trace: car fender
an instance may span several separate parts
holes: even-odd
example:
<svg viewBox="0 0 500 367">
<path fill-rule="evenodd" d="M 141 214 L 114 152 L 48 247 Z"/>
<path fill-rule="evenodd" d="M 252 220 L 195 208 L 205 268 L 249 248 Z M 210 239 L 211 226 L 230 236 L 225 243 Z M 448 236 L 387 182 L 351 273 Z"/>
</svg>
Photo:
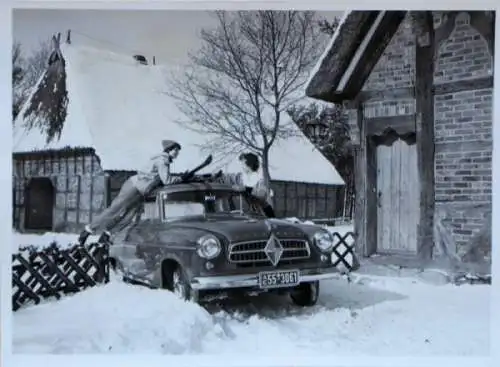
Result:
<svg viewBox="0 0 500 367">
<path fill-rule="evenodd" d="M 153 281 L 157 284 L 163 289 L 162 278 L 162 265 L 164 261 L 169 260 L 175 261 L 178 265 L 179 264 L 185 273 L 188 279 L 192 279 L 193 275 L 192 271 L 190 270 L 189 261 L 185 256 L 179 256 L 179 254 L 172 252 L 168 252 L 163 255 L 159 263 L 159 265 L 153 276 Z"/>
</svg>

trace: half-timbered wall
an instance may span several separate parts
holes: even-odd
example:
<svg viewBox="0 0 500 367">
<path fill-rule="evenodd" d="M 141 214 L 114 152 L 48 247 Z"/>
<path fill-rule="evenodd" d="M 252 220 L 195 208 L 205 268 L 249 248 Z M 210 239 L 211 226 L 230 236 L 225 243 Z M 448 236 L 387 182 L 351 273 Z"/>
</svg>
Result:
<svg viewBox="0 0 500 367">
<path fill-rule="evenodd" d="M 16 154 L 13 163 L 13 222 L 15 228 L 22 231 L 27 230 L 25 220 L 29 212 L 28 203 L 26 199 L 28 188 L 32 179 L 49 178 L 55 193 L 51 209 L 52 231 L 74 232 L 79 230 L 110 204 L 119 191 L 124 181 L 136 172 L 130 171 L 117 171 L 103 172 L 98 159 L 93 152 L 85 151 L 62 151 L 49 153 Z M 275 193 L 275 210 L 278 217 L 297 217 L 303 219 L 324 219 L 337 217 L 342 215 L 343 204 L 344 200 L 342 187 L 330 185 L 311 184 L 279 181 L 272 181 L 272 187 Z"/>
<path fill-rule="evenodd" d="M 16 154 L 13 161 L 13 183 L 14 205 L 13 212 L 14 226 L 21 230 L 25 230 L 26 206 L 25 194 L 31 179 L 45 177 L 50 179 L 55 190 L 55 196 L 53 206 L 53 231 L 73 231 L 78 230 L 104 208 L 106 195 L 105 191 L 106 185 L 105 175 L 102 171 L 97 158 L 93 153 L 76 151 L 53 153 Z"/>
<path fill-rule="evenodd" d="M 274 209 L 277 217 L 296 217 L 302 219 L 329 219 L 342 216 L 344 197 L 344 189 L 340 186 L 280 181 L 272 181 L 271 186 L 274 192 Z"/>
<path fill-rule="evenodd" d="M 274 208 L 276 216 L 281 218 L 288 217 L 296 217 L 302 219 L 329 219 L 339 217 L 343 215 L 344 192 L 343 187 L 332 185 L 316 184 L 284 181 L 272 180 L 271 187 L 274 193 Z M 112 200 L 116 196 L 124 181 L 134 173 L 129 171 L 115 171 L 109 172 L 110 178 L 108 182 L 110 195 L 108 200 Z M 349 210 L 346 215 L 350 214 Z"/>
<path fill-rule="evenodd" d="M 420 142 L 421 146 L 434 147 L 434 163 L 420 161 L 420 165 L 430 164 L 434 169 L 430 176 L 434 202 L 432 210 L 433 222 L 439 221 L 451 235 L 456 246 L 453 250 L 460 252 L 483 225 L 491 210 L 491 187 L 493 63 L 492 51 L 493 37 L 483 12 L 434 12 L 434 25 L 437 44 L 435 48 L 434 93 L 434 133 L 431 142 Z M 374 148 L 366 136 L 373 134 L 383 134 L 386 127 L 390 126 L 398 128 L 403 132 L 411 130 L 418 131 L 422 128 L 417 112 L 415 80 L 417 76 L 416 63 L 417 39 L 413 22 L 409 14 L 393 38 L 370 75 L 355 103 L 349 102 L 346 106 L 350 108 L 349 119 L 353 141 L 357 144 L 357 169 L 365 178 L 358 179 L 356 185 L 357 197 L 356 208 L 362 208 L 356 220 L 358 235 L 368 239 L 366 220 L 374 220 L 373 215 L 369 216 L 370 208 L 370 197 L 375 180 L 369 178 L 375 163 L 370 161 Z M 366 255 L 377 250 L 372 243 L 361 244 Z"/>
</svg>

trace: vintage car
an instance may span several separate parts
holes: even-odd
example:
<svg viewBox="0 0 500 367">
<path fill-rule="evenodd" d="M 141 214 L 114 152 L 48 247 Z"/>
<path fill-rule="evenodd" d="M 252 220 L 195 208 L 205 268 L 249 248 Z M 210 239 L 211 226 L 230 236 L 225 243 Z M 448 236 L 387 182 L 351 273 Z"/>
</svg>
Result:
<svg viewBox="0 0 500 367">
<path fill-rule="evenodd" d="M 265 217 L 259 200 L 244 191 L 222 183 L 193 182 L 165 185 L 144 200 L 144 208 L 139 218 L 120 235 L 110 247 L 110 256 L 115 268 L 120 270 L 127 281 L 155 288 L 168 289 L 185 299 L 196 302 L 229 295 L 234 291 L 254 294 L 262 292 L 286 292 L 295 304 L 302 306 L 312 306 L 317 302 L 319 293 L 319 281 L 337 276 L 339 271 L 332 261 L 332 251 L 338 257 L 332 234 L 320 226 L 293 223 L 289 221 Z M 344 247 L 341 257 L 348 254 L 352 260 L 348 265 L 350 271 L 355 270 L 360 266 L 351 248 Z"/>
</svg>

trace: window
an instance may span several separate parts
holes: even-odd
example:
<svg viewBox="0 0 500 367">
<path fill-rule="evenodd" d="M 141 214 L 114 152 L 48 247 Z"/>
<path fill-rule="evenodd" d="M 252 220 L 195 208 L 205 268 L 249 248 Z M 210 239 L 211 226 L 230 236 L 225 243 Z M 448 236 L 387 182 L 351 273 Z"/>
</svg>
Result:
<svg viewBox="0 0 500 367">
<path fill-rule="evenodd" d="M 152 201 L 149 201 L 144 203 L 144 210 L 141 216 L 141 219 L 154 219 L 158 218 L 158 208 L 157 203 Z"/>
<path fill-rule="evenodd" d="M 221 190 L 205 191 L 198 190 L 194 191 L 183 191 L 170 193 L 167 195 L 161 195 L 162 204 L 161 202 L 162 215 L 166 220 L 189 216 L 220 214 L 237 214 L 241 212 L 245 214 L 259 215 L 263 215 L 262 208 L 257 202 L 253 201 L 248 197 L 237 192 L 226 190 Z"/>
</svg>

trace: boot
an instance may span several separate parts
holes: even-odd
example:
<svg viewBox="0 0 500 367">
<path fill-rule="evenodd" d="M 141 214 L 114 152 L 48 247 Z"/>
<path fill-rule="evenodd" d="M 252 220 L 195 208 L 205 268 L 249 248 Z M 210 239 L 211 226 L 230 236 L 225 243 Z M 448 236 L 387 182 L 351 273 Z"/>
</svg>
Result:
<svg viewBox="0 0 500 367">
<path fill-rule="evenodd" d="M 89 236 L 92 234 L 92 230 L 87 226 L 86 225 L 84 229 L 80 234 L 78 240 L 78 241 L 80 245 L 84 245 Z"/>
</svg>

